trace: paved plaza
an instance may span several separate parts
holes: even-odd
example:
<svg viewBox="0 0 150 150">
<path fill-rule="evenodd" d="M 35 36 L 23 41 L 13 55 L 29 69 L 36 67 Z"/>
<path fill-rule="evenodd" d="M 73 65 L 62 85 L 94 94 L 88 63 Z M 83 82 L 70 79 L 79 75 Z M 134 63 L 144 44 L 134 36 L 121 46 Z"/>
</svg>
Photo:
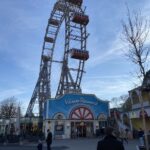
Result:
<svg viewBox="0 0 150 150">
<path fill-rule="evenodd" d="M 81 139 L 65 140 L 54 140 L 52 146 L 52 150 L 96 150 L 97 143 L 99 139 L 95 139 L 97 138 L 93 139 Z M 36 143 L 24 143 L 24 144 L 20 146 L 18 145 L 13 144 L 9 145 L 0 145 L 0 150 L 37 150 Z M 125 146 L 125 150 L 136 150 L 136 146 L 138 143 L 138 141 L 136 140 L 130 140 L 128 144 L 124 144 Z M 43 150 L 46 150 L 46 146 L 44 143 L 44 147 Z"/>
</svg>

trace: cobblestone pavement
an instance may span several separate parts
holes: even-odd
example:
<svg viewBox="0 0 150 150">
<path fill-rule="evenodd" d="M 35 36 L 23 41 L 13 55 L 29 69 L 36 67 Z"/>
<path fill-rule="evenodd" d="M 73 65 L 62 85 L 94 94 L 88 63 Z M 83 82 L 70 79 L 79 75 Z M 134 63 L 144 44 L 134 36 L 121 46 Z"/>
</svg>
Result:
<svg viewBox="0 0 150 150">
<path fill-rule="evenodd" d="M 96 150 L 96 146 L 97 146 L 98 139 L 75 139 L 73 140 L 57 140 L 53 141 L 52 148 L 52 150 Z M 25 143 L 22 145 L 17 145 L 13 144 L 9 145 L 0 145 L 0 150 L 37 150 L 37 149 L 36 145 L 38 144 L 32 143 Z M 125 150 L 136 150 L 136 145 L 138 144 L 137 140 L 132 140 L 131 142 L 130 140 L 128 144 L 124 144 L 125 148 Z M 44 147 L 43 150 L 46 150 L 46 146 L 44 143 Z"/>
</svg>

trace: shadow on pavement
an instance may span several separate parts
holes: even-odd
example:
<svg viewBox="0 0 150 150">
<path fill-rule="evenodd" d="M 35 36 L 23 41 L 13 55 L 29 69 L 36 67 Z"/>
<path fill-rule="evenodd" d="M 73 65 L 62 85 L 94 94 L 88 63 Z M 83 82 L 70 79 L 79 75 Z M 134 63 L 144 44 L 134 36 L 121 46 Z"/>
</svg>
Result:
<svg viewBox="0 0 150 150">
<path fill-rule="evenodd" d="M 53 145 L 52 150 L 65 150 L 70 148 L 66 146 L 65 146 L 54 146 Z"/>
<path fill-rule="evenodd" d="M 0 147 L 0 150 L 21 150 L 19 149 L 26 150 L 37 150 L 37 147 L 35 146 L 20 146 L 10 145 L 8 146 L 4 146 Z M 66 146 L 52 146 L 52 150 L 66 150 L 70 148 Z M 43 147 L 43 150 L 47 150 L 47 148 L 45 147 Z"/>
</svg>

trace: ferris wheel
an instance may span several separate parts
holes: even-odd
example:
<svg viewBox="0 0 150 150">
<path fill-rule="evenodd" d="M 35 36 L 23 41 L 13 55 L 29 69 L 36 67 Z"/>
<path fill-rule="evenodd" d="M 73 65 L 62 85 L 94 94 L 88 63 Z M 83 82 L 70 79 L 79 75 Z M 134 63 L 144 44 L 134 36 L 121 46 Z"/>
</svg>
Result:
<svg viewBox="0 0 150 150">
<path fill-rule="evenodd" d="M 85 14 L 85 10 L 82 9 L 82 5 L 83 1 L 81 0 L 58 0 L 54 5 L 53 9 L 48 20 L 48 24 L 47 26 L 43 44 L 41 58 L 40 71 L 39 76 L 29 104 L 27 109 L 26 116 L 31 116 L 33 109 L 35 103 L 38 102 L 39 106 L 39 115 L 42 116 L 43 110 L 43 103 L 48 99 L 52 97 L 51 91 L 51 87 L 53 83 L 51 80 L 53 70 L 52 69 L 53 63 L 61 63 L 61 70 L 60 77 L 57 90 L 56 91 L 55 97 L 59 97 L 66 93 L 82 93 L 81 86 L 81 82 L 84 71 L 84 66 L 85 62 L 89 57 L 89 53 L 86 48 L 88 35 L 86 27 L 89 22 L 89 17 Z M 64 46 L 60 49 L 64 49 L 62 55 L 63 55 L 61 60 L 55 60 L 53 56 L 57 50 L 55 49 L 56 45 L 56 41 L 58 37 L 58 34 L 63 23 L 65 24 L 65 36 L 64 34 L 65 39 Z"/>
</svg>

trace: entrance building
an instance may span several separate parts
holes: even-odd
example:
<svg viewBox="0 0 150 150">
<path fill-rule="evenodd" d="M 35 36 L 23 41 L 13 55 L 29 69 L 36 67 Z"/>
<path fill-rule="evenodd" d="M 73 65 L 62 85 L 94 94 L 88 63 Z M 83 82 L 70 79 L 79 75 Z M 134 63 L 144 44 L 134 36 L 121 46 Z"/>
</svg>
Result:
<svg viewBox="0 0 150 150">
<path fill-rule="evenodd" d="M 50 129 L 55 139 L 61 139 L 74 138 L 81 137 L 91 137 L 96 134 L 96 130 L 97 130 L 103 127 L 107 126 L 107 119 L 109 116 L 109 102 L 107 101 L 103 101 L 99 99 L 94 95 L 88 94 L 66 94 L 61 97 L 56 99 L 52 99 L 48 100 L 45 104 L 44 113 L 44 127 L 45 135 L 48 128 L 49 129 Z"/>
<path fill-rule="evenodd" d="M 86 122 L 88 121 L 83 122 L 85 121 L 74 121 L 76 122 L 71 122 L 71 138 L 82 137 L 92 137 L 94 133 L 93 128 L 93 122 L 88 122 L 90 121 Z"/>
</svg>

